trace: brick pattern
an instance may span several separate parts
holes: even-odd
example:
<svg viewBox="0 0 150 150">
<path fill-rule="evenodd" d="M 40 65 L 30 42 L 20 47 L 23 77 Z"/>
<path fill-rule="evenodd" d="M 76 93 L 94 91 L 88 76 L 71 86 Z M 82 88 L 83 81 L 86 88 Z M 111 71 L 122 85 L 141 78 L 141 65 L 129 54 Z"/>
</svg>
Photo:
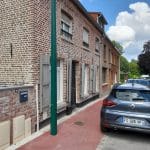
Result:
<svg viewBox="0 0 150 150">
<path fill-rule="evenodd" d="M 11 119 L 17 116 L 24 115 L 26 119 L 31 117 L 32 125 L 32 132 L 36 131 L 35 130 L 36 118 L 36 110 L 35 95 L 35 91 L 34 87 L 27 87 L 15 88 L 16 87 L 9 89 L 4 89 L 0 90 L 0 122 L 7 120 L 13 120 Z M 29 101 L 20 103 L 19 98 L 19 91 L 21 90 L 28 90 L 28 100 Z"/>
<path fill-rule="evenodd" d="M 40 55 L 50 52 L 50 26 L 51 22 L 50 19 L 51 15 L 50 8 L 50 0 L 25 0 L 27 1 L 19 0 L 5 0 L 0 3 L 1 12 L 0 16 L 1 20 L 0 25 L 1 25 L 0 32 L 1 45 L 0 50 L 1 51 L 0 56 L 3 59 L 0 59 L 1 66 L 0 67 L 0 84 L 17 84 L 32 83 L 39 82 L 40 75 L 39 70 L 40 72 Z M 57 0 L 57 41 L 58 57 L 66 60 L 69 57 L 82 63 L 83 62 L 87 64 L 94 64 L 99 65 L 99 54 L 95 52 L 95 39 L 97 36 L 100 40 L 101 35 L 102 36 L 100 32 L 91 24 L 79 10 L 71 1 L 67 0 Z M 67 41 L 60 35 L 61 23 L 61 10 L 65 10 L 73 19 L 73 38 L 71 41 Z M 82 39 L 83 27 L 86 27 L 89 31 L 89 49 L 83 48 Z M 106 45 L 110 46 L 106 39 Z M 12 45 L 12 51 L 11 48 L 11 43 Z M 12 58 L 11 55 L 11 50 L 12 52 Z M 103 50 L 101 48 L 101 53 Z"/>
<path fill-rule="evenodd" d="M 32 58 L 32 54 L 31 53 L 33 49 L 33 26 L 32 21 L 33 17 L 32 12 L 32 1 L 30 0 L 2 0 L 0 4 L 0 11 L 1 9 L 0 18 L 1 18 L 0 25 L 0 46 L 0 65 L 0 84 L 18 84 L 31 83 L 32 81 L 32 73 L 31 69 L 32 65 L 31 62 Z"/>
<path fill-rule="evenodd" d="M 51 31 L 50 27 L 51 23 L 51 18 L 50 6 L 51 0 L 3 0 L 0 4 L 0 11 L 1 9 L 0 18 L 1 18 L 0 25 L 1 26 L 0 31 L 0 84 L 28 84 L 33 83 L 31 84 L 39 83 L 40 77 L 40 57 L 41 55 L 50 53 L 51 40 Z M 79 9 L 74 4 L 71 0 L 57 0 L 57 48 L 58 58 L 64 60 L 64 101 L 67 101 L 67 85 L 68 81 L 67 76 L 67 67 L 68 59 L 76 60 L 77 64 L 77 72 L 76 77 L 77 81 L 76 85 L 77 89 L 77 98 L 80 102 L 81 68 L 82 62 L 90 66 L 94 64 L 95 65 L 100 67 L 100 70 L 104 66 L 108 69 L 108 73 L 114 70 L 107 60 L 106 64 L 103 61 L 103 44 L 107 45 L 107 49 L 111 49 L 114 54 L 118 56 L 118 54 L 110 42 L 106 39 L 103 40 L 101 46 L 100 53 L 95 52 L 95 38 L 97 37 L 101 40 L 102 35 L 87 19 Z M 61 24 L 61 10 L 63 10 L 69 14 L 73 19 L 73 35 L 72 40 L 68 41 L 60 34 Z M 83 41 L 82 37 L 83 31 L 83 27 L 87 28 L 89 32 L 89 48 L 83 47 Z M 116 64 L 114 73 L 118 72 L 118 66 Z M 33 99 L 32 104 L 36 101 Z M 107 77 L 109 79 L 109 73 Z M 22 109 L 25 111 L 25 108 Z M 107 53 L 108 56 L 108 50 Z"/>
</svg>

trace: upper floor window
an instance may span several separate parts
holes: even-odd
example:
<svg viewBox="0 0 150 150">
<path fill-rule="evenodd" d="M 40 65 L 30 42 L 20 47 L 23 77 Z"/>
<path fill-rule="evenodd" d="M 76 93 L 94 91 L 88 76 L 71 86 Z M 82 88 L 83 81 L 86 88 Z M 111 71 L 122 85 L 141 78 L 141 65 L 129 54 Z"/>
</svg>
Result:
<svg viewBox="0 0 150 150">
<path fill-rule="evenodd" d="M 68 15 L 66 15 L 68 14 L 62 11 L 61 14 L 61 33 L 64 37 L 68 39 L 72 39 L 72 18 Z"/>
<path fill-rule="evenodd" d="M 89 31 L 85 28 L 83 28 L 83 46 L 88 47 L 89 47 Z"/>
<path fill-rule="evenodd" d="M 95 51 L 98 52 L 99 52 L 100 47 L 99 44 L 99 39 L 97 37 L 95 40 Z"/>
<path fill-rule="evenodd" d="M 106 59 L 106 45 L 104 45 L 103 57 L 105 61 Z"/>
</svg>

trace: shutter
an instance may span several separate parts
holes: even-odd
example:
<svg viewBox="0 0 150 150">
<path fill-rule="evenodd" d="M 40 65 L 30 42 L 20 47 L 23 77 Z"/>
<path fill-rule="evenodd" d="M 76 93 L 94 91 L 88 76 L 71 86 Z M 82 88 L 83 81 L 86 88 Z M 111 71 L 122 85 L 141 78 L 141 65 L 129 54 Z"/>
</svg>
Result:
<svg viewBox="0 0 150 150">
<path fill-rule="evenodd" d="M 93 69 L 93 93 L 96 93 L 96 66 L 94 66 Z"/>
<path fill-rule="evenodd" d="M 93 65 L 91 65 L 90 70 L 90 90 L 89 88 L 91 94 L 93 91 Z"/>
<path fill-rule="evenodd" d="M 99 67 L 97 65 L 96 70 L 96 92 L 99 92 L 100 79 L 99 74 Z"/>
<path fill-rule="evenodd" d="M 69 59 L 68 62 L 68 101 L 71 106 L 71 91 L 72 87 L 71 89 L 72 81 L 72 59 Z"/>
<path fill-rule="evenodd" d="M 57 104 L 60 100 L 60 67 L 57 67 Z"/>
<path fill-rule="evenodd" d="M 80 94 L 82 99 L 84 96 L 84 92 L 85 78 L 85 64 L 82 64 L 81 69 L 81 93 Z"/>
<path fill-rule="evenodd" d="M 50 75 L 51 71 L 50 70 L 49 59 L 49 55 L 41 55 L 40 58 L 40 112 L 42 112 L 50 108 L 49 107 L 50 101 L 49 103 L 50 95 Z"/>
</svg>

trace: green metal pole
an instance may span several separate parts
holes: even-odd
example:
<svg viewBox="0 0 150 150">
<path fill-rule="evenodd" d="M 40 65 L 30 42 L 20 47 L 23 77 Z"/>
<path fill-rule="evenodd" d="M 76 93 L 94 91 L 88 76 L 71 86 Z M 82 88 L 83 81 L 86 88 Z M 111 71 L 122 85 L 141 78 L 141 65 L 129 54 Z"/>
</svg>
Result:
<svg viewBox="0 0 150 150">
<path fill-rule="evenodd" d="M 51 135 L 56 135 L 57 133 L 57 54 L 56 37 L 56 0 L 51 0 L 51 55 L 50 59 L 51 65 L 51 116 L 50 114 L 51 118 L 51 123 L 50 121 L 51 127 Z"/>
</svg>

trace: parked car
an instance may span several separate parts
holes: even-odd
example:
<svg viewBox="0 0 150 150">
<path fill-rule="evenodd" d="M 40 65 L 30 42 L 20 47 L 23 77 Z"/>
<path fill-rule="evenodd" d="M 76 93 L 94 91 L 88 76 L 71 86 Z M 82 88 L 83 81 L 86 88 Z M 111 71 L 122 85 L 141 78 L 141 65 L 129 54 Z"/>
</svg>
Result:
<svg viewBox="0 0 150 150">
<path fill-rule="evenodd" d="M 100 115 L 101 118 L 100 125 L 102 131 L 108 131 L 108 129 L 122 129 L 139 131 L 148 132 L 150 133 L 150 89 L 147 87 L 139 84 L 133 83 L 135 84 L 130 83 L 126 83 L 126 84 L 119 85 L 119 84 L 113 87 L 111 92 L 109 96 L 105 99 L 103 101 L 102 107 Z"/>
<path fill-rule="evenodd" d="M 127 83 L 132 83 L 135 84 L 133 83 L 141 84 L 150 88 L 150 79 L 129 79 L 128 78 Z"/>
</svg>

